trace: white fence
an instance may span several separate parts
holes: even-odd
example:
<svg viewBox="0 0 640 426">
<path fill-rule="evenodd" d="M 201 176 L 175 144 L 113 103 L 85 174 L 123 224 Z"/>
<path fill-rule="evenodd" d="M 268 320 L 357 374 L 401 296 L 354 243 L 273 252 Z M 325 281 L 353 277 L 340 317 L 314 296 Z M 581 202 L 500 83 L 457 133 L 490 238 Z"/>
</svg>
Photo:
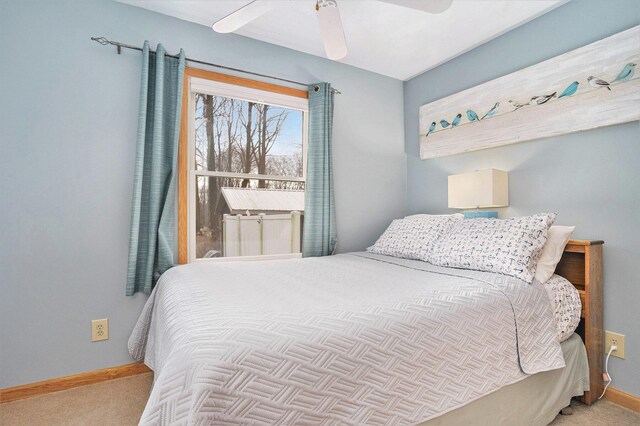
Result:
<svg viewBox="0 0 640 426">
<path fill-rule="evenodd" d="M 300 244 L 301 221 L 300 212 L 295 211 L 288 214 L 281 214 L 271 215 L 261 214 L 250 216 L 224 214 L 223 219 L 223 257 L 239 256 L 272 255 L 281 254 L 300 253 L 301 249 Z"/>
</svg>

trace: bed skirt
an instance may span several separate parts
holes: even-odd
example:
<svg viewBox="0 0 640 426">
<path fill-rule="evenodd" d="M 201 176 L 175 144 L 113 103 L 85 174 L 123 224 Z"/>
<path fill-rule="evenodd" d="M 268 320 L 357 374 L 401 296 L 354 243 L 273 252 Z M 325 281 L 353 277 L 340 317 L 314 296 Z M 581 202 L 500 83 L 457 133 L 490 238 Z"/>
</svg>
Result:
<svg viewBox="0 0 640 426">
<path fill-rule="evenodd" d="M 566 364 L 565 368 L 535 374 L 514 384 L 509 385 L 464 406 L 421 424 L 425 426 L 450 425 L 478 426 L 483 425 L 531 425 L 538 426 L 547 425 L 555 419 L 561 409 L 569 405 L 572 397 L 581 396 L 584 392 L 589 390 L 589 372 L 585 346 L 578 334 L 574 334 L 561 345 Z"/>
</svg>

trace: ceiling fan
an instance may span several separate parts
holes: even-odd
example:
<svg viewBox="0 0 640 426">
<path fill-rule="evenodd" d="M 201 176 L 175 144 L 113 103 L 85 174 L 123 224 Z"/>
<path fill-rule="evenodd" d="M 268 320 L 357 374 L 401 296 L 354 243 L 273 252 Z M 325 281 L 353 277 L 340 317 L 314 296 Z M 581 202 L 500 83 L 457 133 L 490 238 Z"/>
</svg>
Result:
<svg viewBox="0 0 640 426">
<path fill-rule="evenodd" d="M 321 35 L 327 57 L 333 60 L 340 60 L 347 55 L 348 49 L 338 7 L 337 0 L 316 0 L 315 8 Z M 233 32 L 248 24 L 272 9 L 274 2 L 267 0 L 254 0 L 214 23 L 212 27 L 216 32 L 223 33 Z M 447 10 L 454 0 L 377 0 L 379 1 L 430 13 L 441 13 Z"/>
</svg>

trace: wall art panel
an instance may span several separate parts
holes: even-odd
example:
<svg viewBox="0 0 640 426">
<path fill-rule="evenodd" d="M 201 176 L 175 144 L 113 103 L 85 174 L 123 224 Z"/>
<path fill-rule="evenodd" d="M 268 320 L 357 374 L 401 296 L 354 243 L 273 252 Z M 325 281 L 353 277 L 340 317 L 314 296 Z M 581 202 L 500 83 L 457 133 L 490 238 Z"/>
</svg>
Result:
<svg viewBox="0 0 640 426">
<path fill-rule="evenodd" d="M 420 155 L 422 159 L 427 159 L 510 144 L 633 121 L 640 120 L 640 70 L 636 69 L 640 61 L 640 25 L 548 60 L 420 107 Z"/>
</svg>

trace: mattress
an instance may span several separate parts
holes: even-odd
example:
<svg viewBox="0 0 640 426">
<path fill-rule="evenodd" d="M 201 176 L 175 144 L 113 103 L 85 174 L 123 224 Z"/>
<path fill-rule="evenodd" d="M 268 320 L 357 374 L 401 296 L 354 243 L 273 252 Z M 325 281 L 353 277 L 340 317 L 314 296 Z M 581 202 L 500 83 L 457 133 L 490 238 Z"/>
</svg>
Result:
<svg viewBox="0 0 640 426">
<path fill-rule="evenodd" d="M 544 372 L 530 376 L 519 382 L 504 387 L 471 403 L 422 424 L 421 426 L 466 426 L 470 425 L 479 426 L 516 425 L 541 426 L 549 424 L 558 414 L 561 409 L 569 405 L 572 397 L 581 396 L 584 392 L 589 390 L 589 371 L 586 350 L 580 336 L 573 334 L 561 344 L 566 368 Z"/>
<path fill-rule="evenodd" d="M 537 373 L 565 367 L 546 290 L 539 284 L 526 284 L 516 278 L 490 273 L 437 267 L 423 262 L 364 253 L 354 253 L 328 257 L 257 262 L 196 263 L 173 268 L 163 275 L 146 304 L 129 342 L 130 353 L 155 371 L 155 382 L 140 424 L 199 424 L 222 423 L 277 424 L 307 423 L 318 424 L 416 424 L 436 417 Z"/>
</svg>

